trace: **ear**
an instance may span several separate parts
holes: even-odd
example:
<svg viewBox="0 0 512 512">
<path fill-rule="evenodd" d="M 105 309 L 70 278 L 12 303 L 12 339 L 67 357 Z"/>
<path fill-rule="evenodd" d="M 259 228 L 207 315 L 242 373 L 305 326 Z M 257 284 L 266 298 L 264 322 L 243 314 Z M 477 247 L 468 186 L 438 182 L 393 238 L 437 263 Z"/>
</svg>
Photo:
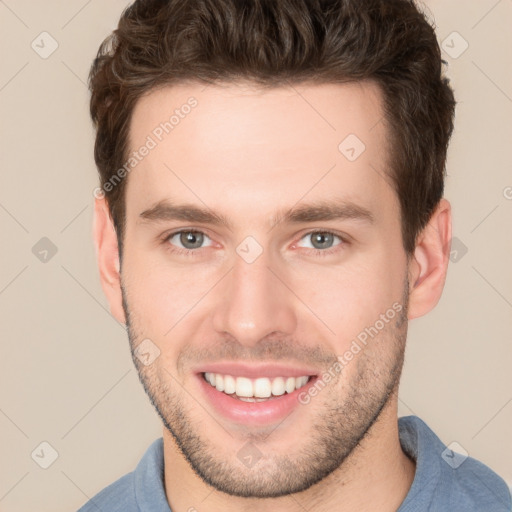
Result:
<svg viewBox="0 0 512 512">
<path fill-rule="evenodd" d="M 126 324 L 122 302 L 119 253 L 116 232 L 109 211 L 107 202 L 105 198 L 95 198 L 94 225 L 94 232 L 93 232 L 101 284 L 110 306 L 110 310 L 113 316 L 121 323 Z"/>
<path fill-rule="evenodd" d="M 451 219 L 451 205 L 444 197 L 439 203 L 426 226 L 418 238 L 414 254 L 409 263 L 409 280 L 410 284 L 408 318 L 411 319 L 425 315 L 435 307 L 441 296 L 444 287 L 449 260 L 452 230 Z"/>
</svg>

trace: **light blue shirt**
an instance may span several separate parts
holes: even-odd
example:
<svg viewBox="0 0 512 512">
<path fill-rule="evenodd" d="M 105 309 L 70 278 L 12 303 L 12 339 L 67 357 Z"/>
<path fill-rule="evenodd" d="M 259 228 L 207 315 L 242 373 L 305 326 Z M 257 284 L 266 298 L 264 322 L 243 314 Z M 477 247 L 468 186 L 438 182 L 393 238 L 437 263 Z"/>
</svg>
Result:
<svg viewBox="0 0 512 512">
<path fill-rule="evenodd" d="M 413 483 L 404 501 L 397 512 L 512 512 L 512 504 L 510 492 L 505 482 L 489 468 L 475 459 L 458 454 L 447 448 L 430 428 L 417 416 L 407 416 L 398 419 L 400 442 L 403 449 L 411 458 L 416 459 L 416 470 Z M 151 444 L 134 471 L 124 476 L 101 491 L 83 506 L 78 512 L 172 512 L 166 498 L 164 484 L 163 438 L 159 438 Z"/>
</svg>

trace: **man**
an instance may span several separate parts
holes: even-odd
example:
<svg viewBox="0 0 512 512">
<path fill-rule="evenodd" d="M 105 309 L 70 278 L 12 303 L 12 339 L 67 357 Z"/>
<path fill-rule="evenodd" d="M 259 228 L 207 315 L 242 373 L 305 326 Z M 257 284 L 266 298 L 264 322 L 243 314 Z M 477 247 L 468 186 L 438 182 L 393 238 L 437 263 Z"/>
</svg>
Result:
<svg viewBox="0 0 512 512">
<path fill-rule="evenodd" d="M 454 454 L 418 417 L 397 418 L 398 386 L 403 363 L 408 321 L 432 311 L 441 296 L 447 269 L 451 235 L 451 205 L 442 197 L 447 146 L 452 132 L 455 100 L 444 74 L 435 32 L 411 0 L 199 0 L 137 1 L 125 11 L 113 36 L 104 42 L 91 71 L 91 113 L 97 132 L 95 156 L 102 184 L 96 192 L 95 238 L 102 285 L 115 318 L 127 325 L 133 359 L 143 385 L 164 424 L 163 437 L 152 444 L 136 469 L 96 495 L 80 511 L 346 511 L 511 511 L 510 495 L 503 480 L 480 462 Z"/>
</svg>

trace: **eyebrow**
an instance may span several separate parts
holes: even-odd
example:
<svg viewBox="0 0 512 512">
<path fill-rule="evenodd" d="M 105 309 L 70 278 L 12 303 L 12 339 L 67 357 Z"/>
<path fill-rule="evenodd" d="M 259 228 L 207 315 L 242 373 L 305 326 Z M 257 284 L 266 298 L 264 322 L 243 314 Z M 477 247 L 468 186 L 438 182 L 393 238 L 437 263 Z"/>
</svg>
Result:
<svg viewBox="0 0 512 512">
<path fill-rule="evenodd" d="M 370 210 L 351 201 L 330 199 L 314 202 L 293 207 L 285 211 L 281 210 L 271 218 L 271 230 L 279 223 L 297 224 L 337 220 L 358 220 L 372 225 L 376 219 Z M 143 211 L 139 216 L 143 222 L 153 222 L 177 220 L 193 223 L 199 223 L 222 226 L 232 230 L 231 222 L 223 215 L 215 212 L 210 209 L 196 206 L 191 204 L 176 204 L 166 199 L 158 202 L 150 208 Z"/>
</svg>

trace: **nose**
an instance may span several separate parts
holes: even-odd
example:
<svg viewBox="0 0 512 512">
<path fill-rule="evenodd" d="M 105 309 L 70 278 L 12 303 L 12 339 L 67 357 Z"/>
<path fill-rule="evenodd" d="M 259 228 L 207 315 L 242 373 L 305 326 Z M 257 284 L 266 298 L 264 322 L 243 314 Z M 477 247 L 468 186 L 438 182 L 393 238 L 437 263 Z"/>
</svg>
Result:
<svg viewBox="0 0 512 512">
<path fill-rule="evenodd" d="M 242 345 L 254 345 L 267 336 L 274 333 L 289 335 L 295 331 L 297 322 L 295 311 L 295 297 L 281 272 L 272 266 L 269 258 L 264 251 L 255 261 L 249 263 L 235 253 L 233 268 L 223 280 L 220 292 L 221 299 L 217 302 L 213 320 L 214 328 L 217 332 L 230 334 Z"/>
</svg>

